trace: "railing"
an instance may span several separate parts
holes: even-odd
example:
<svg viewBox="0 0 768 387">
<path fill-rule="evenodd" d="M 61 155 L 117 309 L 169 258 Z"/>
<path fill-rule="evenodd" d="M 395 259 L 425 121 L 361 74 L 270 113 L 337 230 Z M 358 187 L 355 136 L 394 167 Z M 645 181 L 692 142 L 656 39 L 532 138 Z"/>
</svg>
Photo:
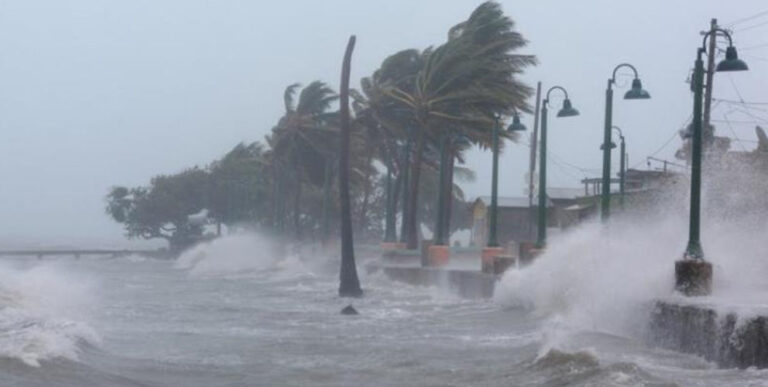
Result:
<svg viewBox="0 0 768 387">
<path fill-rule="evenodd" d="M 140 255 L 155 258 L 168 258 L 168 252 L 164 250 L 131 250 L 125 249 L 121 250 L 111 249 L 47 249 L 43 250 L 0 250 L 0 257 L 5 256 L 33 256 L 41 259 L 45 256 L 72 256 L 78 259 L 82 256 L 89 255 L 103 255 L 110 256 L 114 258 L 132 255 Z"/>
</svg>

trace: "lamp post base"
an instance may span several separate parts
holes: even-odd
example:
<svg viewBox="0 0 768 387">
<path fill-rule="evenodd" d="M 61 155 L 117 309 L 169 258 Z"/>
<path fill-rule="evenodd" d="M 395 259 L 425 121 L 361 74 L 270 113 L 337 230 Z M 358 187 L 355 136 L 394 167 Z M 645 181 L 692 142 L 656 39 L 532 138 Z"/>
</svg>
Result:
<svg viewBox="0 0 768 387">
<path fill-rule="evenodd" d="M 494 273 L 494 257 L 503 255 L 505 250 L 501 247 L 486 247 L 482 249 L 481 260 L 481 271 L 485 273 Z"/>
<path fill-rule="evenodd" d="M 698 259 L 684 259 L 675 262 L 675 289 L 683 294 L 687 296 L 706 296 L 711 294 L 713 266 L 709 262 Z"/>
<path fill-rule="evenodd" d="M 427 264 L 431 267 L 443 266 L 449 263 L 450 257 L 450 247 L 446 245 L 431 245 L 428 249 Z"/>
</svg>

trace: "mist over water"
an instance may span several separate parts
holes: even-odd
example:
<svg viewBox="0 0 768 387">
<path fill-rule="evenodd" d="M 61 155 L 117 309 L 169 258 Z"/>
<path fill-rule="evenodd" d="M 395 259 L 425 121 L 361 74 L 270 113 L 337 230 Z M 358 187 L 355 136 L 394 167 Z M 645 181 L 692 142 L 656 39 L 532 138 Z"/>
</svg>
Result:
<svg viewBox="0 0 768 387">
<path fill-rule="evenodd" d="M 54 379 L 62 386 L 189 386 L 314 385 L 337 386 L 389 385 L 581 385 L 585 386 L 684 385 L 750 385 L 765 376 L 763 372 L 722 371 L 698 358 L 645 347 L 634 335 L 642 330 L 646 317 L 642 309 L 652 298 L 671 294 L 671 262 L 679 256 L 683 243 L 675 235 L 685 228 L 681 221 L 667 220 L 650 227 L 611 231 L 611 243 L 605 243 L 600 225 L 592 224 L 565 234 L 531 267 L 505 275 L 493 301 L 462 300 L 442 289 L 407 286 L 363 269 L 370 258 L 360 253 L 360 274 L 367 296 L 353 302 L 362 315 L 351 318 L 337 314 L 350 301 L 337 298 L 338 259 L 333 253 L 317 254 L 310 249 L 287 248 L 294 253 L 273 254 L 271 238 L 247 233 L 229 235 L 187 251 L 176 263 L 136 257 L 46 261 L 10 260 L 0 271 L 3 285 L 0 334 L 0 385 L 44 386 Z M 648 239 L 630 237 L 644 229 Z M 659 243 L 644 246 L 649 238 L 657 238 Z"/>
<path fill-rule="evenodd" d="M 366 297 L 352 301 L 362 315 L 353 317 L 340 316 L 338 311 L 351 301 L 338 298 L 338 252 L 309 245 L 293 245 L 253 232 L 234 233 L 190 248 L 175 261 L 162 261 L 138 256 L 48 260 L 4 259 L 0 269 L 0 386 L 48 386 L 53 379 L 61 386 L 188 386 L 315 385 L 338 386 L 388 385 L 655 386 L 748 386 L 764 384 L 765 370 L 722 370 L 698 357 L 647 347 L 643 341 L 651 306 L 655 299 L 673 297 L 673 265 L 685 248 L 688 227 L 685 183 L 661 193 L 653 207 L 639 213 L 615 214 L 608 228 L 594 220 L 550 238 L 549 248 L 531 266 L 509 270 L 498 282 L 494 299 L 488 301 L 464 300 L 443 289 L 415 287 L 388 280 L 381 272 L 367 272 L 366 263 L 380 259 L 358 250 L 359 270 Z M 765 299 L 768 263 L 760 247 L 767 228 L 761 214 L 737 218 L 721 197 L 717 178 L 708 175 L 702 238 L 707 258 L 715 264 L 715 295 L 705 300 L 724 309 L 740 308 L 742 313 L 761 309 Z"/>
</svg>

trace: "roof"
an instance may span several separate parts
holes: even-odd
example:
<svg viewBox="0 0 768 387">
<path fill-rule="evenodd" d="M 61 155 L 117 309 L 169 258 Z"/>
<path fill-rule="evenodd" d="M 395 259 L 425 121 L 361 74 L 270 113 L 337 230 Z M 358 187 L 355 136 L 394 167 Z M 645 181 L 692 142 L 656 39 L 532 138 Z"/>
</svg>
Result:
<svg viewBox="0 0 768 387">
<path fill-rule="evenodd" d="M 529 208 L 529 197 L 505 197 L 499 196 L 497 199 L 497 204 L 499 207 L 518 208 Z M 474 202 L 480 201 L 487 206 L 490 205 L 491 200 L 491 196 L 480 196 Z M 552 201 L 548 199 L 547 203 L 547 207 L 552 207 L 553 205 Z M 535 207 L 538 203 L 537 199 L 534 199 L 534 205 Z"/>
<path fill-rule="evenodd" d="M 569 211 L 578 211 L 595 207 L 595 203 L 587 203 L 583 204 L 575 204 L 564 208 L 564 210 Z"/>
<path fill-rule="evenodd" d="M 568 199 L 575 199 L 579 197 L 584 196 L 584 188 L 567 188 L 547 187 L 547 196 L 551 199 L 559 200 Z"/>
</svg>

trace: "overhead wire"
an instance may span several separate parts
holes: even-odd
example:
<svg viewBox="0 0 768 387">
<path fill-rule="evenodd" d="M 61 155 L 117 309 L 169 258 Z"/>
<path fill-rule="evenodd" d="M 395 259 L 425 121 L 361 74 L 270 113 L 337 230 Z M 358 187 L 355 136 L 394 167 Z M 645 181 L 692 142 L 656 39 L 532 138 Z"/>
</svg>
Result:
<svg viewBox="0 0 768 387">
<path fill-rule="evenodd" d="M 750 30 L 766 25 L 768 25 L 768 21 L 766 21 L 760 23 L 743 28 L 734 30 L 734 32 L 744 32 Z"/>
<path fill-rule="evenodd" d="M 740 141 L 728 118 L 729 113 L 722 114 L 724 118 L 728 128 L 733 135 L 739 145 L 742 149 L 742 150 L 746 152 L 747 150 L 743 143 Z"/>
<path fill-rule="evenodd" d="M 738 24 L 753 20 L 760 17 L 764 15 L 768 15 L 768 10 L 764 10 L 766 11 L 761 11 L 746 17 L 739 19 L 736 20 L 732 22 L 725 24 L 725 28 L 730 28 Z"/>
</svg>

